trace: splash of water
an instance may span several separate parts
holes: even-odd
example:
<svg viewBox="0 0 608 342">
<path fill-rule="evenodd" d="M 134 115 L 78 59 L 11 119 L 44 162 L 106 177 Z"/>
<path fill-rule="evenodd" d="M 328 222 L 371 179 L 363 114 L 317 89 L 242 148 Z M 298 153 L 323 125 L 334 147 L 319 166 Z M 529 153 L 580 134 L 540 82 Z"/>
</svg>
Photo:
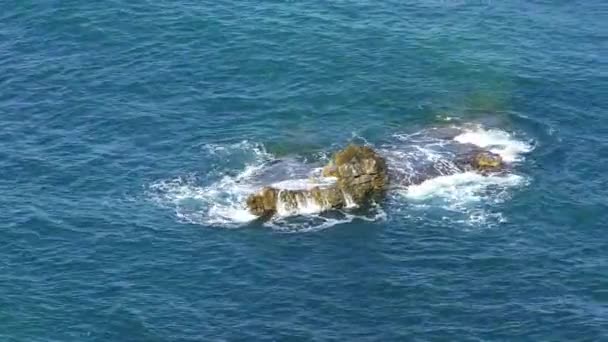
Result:
<svg viewBox="0 0 608 342">
<path fill-rule="evenodd" d="M 521 161 L 523 154 L 530 152 L 533 148 L 533 147 L 530 143 L 516 139 L 513 135 L 505 131 L 494 129 L 485 129 L 480 126 L 475 128 L 466 130 L 461 134 L 455 137 L 454 140 L 460 143 L 469 143 L 489 150 L 494 153 L 499 154 L 505 162 L 512 162 Z"/>
<path fill-rule="evenodd" d="M 271 184 L 271 187 L 284 190 L 310 190 L 315 187 L 320 186 L 320 187 L 329 186 L 335 184 L 337 179 L 334 177 L 311 177 L 306 179 L 299 179 L 287 180 L 276 182 Z"/>
<path fill-rule="evenodd" d="M 521 176 L 513 174 L 509 174 L 504 176 L 494 175 L 484 176 L 474 172 L 466 172 L 457 174 L 441 176 L 427 180 L 417 185 L 412 185 L 402 192 L 407 198 L 418 201 L 440 197 L 455 207 L 458 207 L 470 202 L 488 201 L 486 190 L 490 187 L 500 188 L 503 189 L 520 185 L 524 182 L 525 178 Z M 494 197 L 495 202 L 498 197 Z"/>
<path fill-rule="evenodd" d="M 451 162 L 454 155 L 448 147 L 452 144 L 473 144 L 500 154 L 507 163 L 523 160 L 524 156 L 533 149 L 532 144 L 518 139 L 506 131 L 469 126 L 464 128 L 450 127 L 455 132 L 450 139 L 429 129 L 407 135 L 395 135 L 393 143 L 376 148 L 385 156 L 392 170 L 398 170 L 406 177 L 415 177 L 420 170 L 420 163 L 432 163 L 441 167 L 439 176 L 415 185 L 393 189 L 389 196 L 398 210 L 405 209 L 408 217 L 423 219 L 429 215 L 444 210 L 450 212 L 442 218 L 472 225 L 486 225 L 507 220 L 500 212 L 495 212 L 491 206 L 507 199 L 512 189 L 526 184 L 527 178 L 521 175 L 509 174 L 484 176 L 471 172 L 458 172 Z M 150 198 L 162 206 L 173 209 L 179 221 L 210 226 L 231 228 L 245 226 L 257 218 L 246 209 L 245 203 L 248 196 L 268 184 L 281 190 L 309 190 L 316 186 L 327 186 L 335 183 L 337 179 L 321 177 L 321 168 L 311 166 L 307 178 L 300 178 L 302 164 L 287 163 L 281 164 L 288 179 L 282 179 L 269 183 L 262 182 L 259 176 L 272 169 L 277 160 L 259 144 L 244 141 L 233 145 L 205 145 L 204 150 L 222 166 L 228 165 L 237 171 L 212 179 L 202 179 L 194 175 L 184 176 L 152 183 L 147 190 Z M 279 200 L 277 216 L 263 224 L 273 229 L 288 232 L 314 231 L 358 220 L 375 221 L 388 219 L 388 215 L 378 203 L 362 214 L 349 195 L 344 194 L 346 209 L 327 212 L 325 207 L 310 196 L 304 194 L 291 201 Z"/>
<path fill-rule="evenodd" d="M 277 209 L 277 215 L 284 217 L 299 215 L 307 215 L 320 213 L 328 208 L 317 202 L 309 192 L 302 192 L 295 195 L 289 200 L 286 198 L 284 190 L 278 192 Z"/>
<path fill-rule="evenodd" d="M 473 172 L 462 172 L 452 163 L 453 155 L 449 146 L 456 144 L 470 144 L 489 150 L 500 155 L 506 163 L 524 160 L 525 154 L 533 150 L 533 145 L 528 142 L 520 140 L 510 133 L 499 129 L 488 129 L 476 124 L 476 126 L 452 127 L 448 128 L 455 133 L 451 138 L 441 134 L 437 134 L 432 130 L 421 131 L 411 135 L 396 137 L 407 146 L 415 145 L 404 151 L 400 146 L 392 146 L 386 150 L 389 164 L 400 169 L 396 172 L 404 174 L 406 187 L 397 186 L 394 192 L 395 196 L 391 196 L 396 206 L 409 208 L 407 216 L 411 219 L 427 220 L 432 216 L 443 214 L 441 219 L 471 226 L 490 226 L 507 221 L 503 214 L 495 211 L 497 204 L 507 199 L 515 188 L 525 185 L 528 181 L 527 177 L 511 173 L 484 176 Z M 410 186 L 424 160 L 432 164 L 438 176 Z"/>
<path fill-rule="evenodd" d="M 147 189 L 148 197 L 161 206 L 172 209 L 180 222 L 227 228 L 236 228 L 245 226 L 258 218 L 248 211 L 245 205 L 247 197 L 267 184 L 260 181 L 259 176 L 272 167 L 277 160 L 260 145 L 245 141 L 239 143 L 225 146 L 207 145 L 203 148 L 210 156 L 215 157 L 224 162 L 229 161 L 235 164 L 241 159 L 241 171 L 224 175 L 215 180 L 205 180 L 195 175 L 184 176 L 153 182 Z M 349 222 L 358 217 L 369 219 L 363 215 L 355 215 L 346 211 L 337 211 L 331 214 L 322 212 L 327 209 L 309 196 L 299 196 L 295 205 L 289 205 L 284 200 L 278 203 L 278 215 L 263 225 L 277 230 L 295 232 L 318 230 Z M 336 182 L 335 177 L 321 177 L 321 168 L 310 168 L 310 177 L 281 180 L 270 185 L 281 190 L 309 190 L 316 186 L 329 186 Z M 284 172 L 287 176 L 296 173 L 290 168 L 299 166 L 291 163 L 285 163 L 280 166 L 287 168 Z M 356 208 L 351 198 L 349 207 Z"/>
<path fill-rule="evenodd" d="M 244 204 L 248 195 L 257 190 L 258 186 L 250 181 L 253 177 L 263 169 L 266 162 L 272 158 L 261 145 L 244 141 L 237 144 L 225 146 L 206 145 L 205 148 L 213 155 L 219 154 L 222 159 L 233 156 L 234 154 L 246 156 L 246 162 L 239 173 L 220 176 L 220 179 L 205 185 L 194 175 L 186 177 L 177 177 L 173 179 L 156 181 L 148 187 L 147 192 L 152 200 L 162 206 L 172 208 L 180 221 L 190 223 L 226 227 L 239 227 L 257 218 L 250 214 Z"/>
</svg>

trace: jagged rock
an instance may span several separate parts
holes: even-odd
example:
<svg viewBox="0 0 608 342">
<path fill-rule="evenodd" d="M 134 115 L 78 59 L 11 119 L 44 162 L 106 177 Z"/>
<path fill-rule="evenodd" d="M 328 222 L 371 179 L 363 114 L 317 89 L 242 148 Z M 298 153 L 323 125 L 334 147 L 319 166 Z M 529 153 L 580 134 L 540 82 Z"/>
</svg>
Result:
<svg viewBox="0 0 608 342">
<path fill-rule="evenodd" d="M 285 214 L 295 213 L 304 208 L 317 211 L 322 211 L 342 208 L 352 204 L 361 205 L 375 196 L 381 194 L 388 182 L 386 163 L 376 152 L 368 147 L 351 145 L 337 153 L 332 160 L 322 171 L 324 177 L 337 177 L 336 184 L 325 186 L 317 186 L 307 190 L 282 190 L 269 187 L 265 187 L 259 192 L 250 196 L 247 200 L 247 206 L 252 214 L 259 216 L 270 216 L 278 212 Z"/>
<path fill-rule="evenodd" d="M 336 209 L 344 207 L 348 204 L 344 194 L 337 186 L 325 187 L 327 188 L 316 187 L 311 190 L 312 195 L 315 200 L 319 204 L 325 209 Z"/>
<path fill-rule="evenodd" d="M 288 190 L 266 187 L 247 198 L 247 207 L 252 214 L 262 217 L 269 217 L 277 213 L 284 215 L 296 214 L 308 210 L 316 212 L 342 208 L 351 205 L 362 205 L 371 200 L 381 197 L 388 185 L 388 172 L 385 160 L 372 149 L 365 146 L 350 145 L 343 150 L 336 153 L 333 159 L 322 171 L 323 177 L 336 177 L 336 183 L 322 186 L 316 186 L 310 189 Z M 426 171 L 407 180 L 408 184 L 416 184 L 433 177 L 452 171 L 456 172 L 470 170 L 484 173 L 500 171 L 504 167 L 504 163 L 499 155 L 486 151 L 475 150 L 447 166 L 434 165 Z"/>
<path fill-rule="evenodd" d="M 278 196 L 278 190 L 274 188 L 268 187 L 264 187 L 261 191 L 248 197 L 246 202 L 249 210 L 252 214 L 257 216 L 264 217 L 272 216 L 276 212 L 276 208 Z"/>
<path fill-rule="evenodd" d="M 334 175 L 338 180 L 338 185 L 341 190 L 351 196 L 352 200 L 357 204 L 361 204 L 373 197 L 383 192 L 388 183 L 387 168 L 385 160 L 372 149 L 366 146 L 350 145 L 345 149 L 335 154 L 332 164 L 324 170 L 324 174 Z"/>
<path fill-rule="evenodd" d="M 500 155 L 487 151 L 477 151 L 472 153 L 457 161 L 457 165 L 465 171 L 471 170 L 479 172 L 483 174 L 501 171 L 505 166 L 505 165 Z"/>
<path fill-rule="evenodd" d="M 247 200 L 247 206 L 252 214 L 262 217 L 268 217 L 273 215 L 278 212 L 282 214 L 294 214 L 305 208 L 314 211 L 322 211 L 341 208 L 347 205 L 346 197 L 338 187 L 337 185 L 323 187 L 317 186 L 310 189 L 294 190 L 286 190 L 267 187 L 252 195 Z"/>
<path fill-rule="evenodd" d="M 343 194 L 337 186 L 333 185 L 334 186 L 322 187 L 317 186 L 309 190 L 280 190 L 278 195 L 277 210 L 280 214 L 294 214 L 303 210 L 309 210 L 315 212 L 319 212 L 332 209 L 338 209 L 345 206 L 345 199 Z"/>
</svg>

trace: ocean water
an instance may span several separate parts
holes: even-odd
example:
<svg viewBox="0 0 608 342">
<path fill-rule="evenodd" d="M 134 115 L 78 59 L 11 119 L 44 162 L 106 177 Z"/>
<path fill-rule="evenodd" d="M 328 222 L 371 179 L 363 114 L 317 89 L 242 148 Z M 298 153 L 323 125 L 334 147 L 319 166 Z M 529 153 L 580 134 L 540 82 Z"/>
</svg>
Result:
<svg viewBox="0 0 608 342">
<path fill-rule="evenodd" d="M 608 60 L 608 4 L 604 1 L 502 1 L 480 0 L 379 1 L 59 1 L 3 1 L 0 19 L 0 341 L 608 341 Z M 498 152 L 509 164 L 509 173 L 487 177 L 469 173 L 440 176 L 415 186 L 392 188 L 385 200 L 372 206 L 322 214 L 312 208 L 264 222 L 253 221 L 242 200 L 267 180 L 294 187 L 338 149 L 351 142 L 371 145 L 386 157 L 392 169 L 407 174 L 422 161 L 449 160 L 449 146 L 467 142 Z M 442 138 L 444 131 L 458 132 Z"/>
</svg>

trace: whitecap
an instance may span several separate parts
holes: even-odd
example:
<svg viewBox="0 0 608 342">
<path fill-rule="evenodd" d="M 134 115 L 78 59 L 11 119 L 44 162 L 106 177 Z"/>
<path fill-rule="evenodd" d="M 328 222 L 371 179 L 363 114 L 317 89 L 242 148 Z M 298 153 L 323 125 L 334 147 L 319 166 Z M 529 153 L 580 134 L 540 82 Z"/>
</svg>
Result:
<svg viewBox="0 0 608 342">
<path fill-rule="evenodd" d="M 507 162 L 515 162 L 521 160 L 523 154 L 530 152 L 533 148 L 532 144 L 524 141 L 518 140 L 511 134 L 505 131 L 497 129 L 486 129 L 480 126 L 478 126 L 472 129 L 466 129 L 465 131 L 454 138 L 456 142 L 464 144 L 472 144 L 488 150 L 499 155 Z"/>
<path fill-rule="evenodd" d="M 524 177 L 515 174 L 499 175 L 490 175 L 486 176 L 473 172 L 466 172 L 450 175 L 441 176 L 427 180 L 417 185 L 412 185 L 402 192 L 406 197 L 415 200 L 422 200 L 434 197 L 441 197 L 449 200 L 455 203 L 462 203 L 478 201 L 484 197 L 483 191 L 491 186 L 496 186 L 502 189 L 519 185 L 524 182 Z"/>
<path fill-rule="evenodd" d="M 490 226 L 497 223 L 503 223 L 507 221 L 502 213 L 495 211 L 495 206 L 509 198 L 513 189 L 527 184 L 527 178 L 523 176 L 514 174 L 494 175 L 485 176 L 472 172 L 467 172 L 450 175 L 441 176 L 427 180 L 417 185 L 412 185 L 405 189 L 397 192 L 407 199 L 413 208 L 428 212 L 439 210 L 452 213 L 442 219 L 471 226 Z"/>
</svg>

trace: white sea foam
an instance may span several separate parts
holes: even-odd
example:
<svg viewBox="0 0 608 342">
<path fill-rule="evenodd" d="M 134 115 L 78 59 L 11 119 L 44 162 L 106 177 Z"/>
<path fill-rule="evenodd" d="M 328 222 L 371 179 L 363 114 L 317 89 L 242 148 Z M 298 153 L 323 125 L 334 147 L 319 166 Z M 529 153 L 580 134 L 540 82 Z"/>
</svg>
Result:
<svg viewBox="0 0 608 342">
<path fill-rule="evenodd" d="M 345 192 L 342 192 L 344 199 L 346 208 L 357 208 L 358 206 L 355 202 L 351 195 Z"/>
<path fill-rule="evenodd" d="M 251 221 L 257 218 L 247 211 L 244 205 L 246 197 L 256 189 L 249 184 L 238 181 L 244 179 L 250 174 L 255 172 L 255 167 L 249 166 L 243 172 L 235 177 L 225 176 L 218 181 L 207 186 L 198 185 L 197 179 L 179 177 L 175 179 L 159 181 L 152 184 L 149 191 L 154 199 L 162 205 L 173 207 L 176 215 L 181 221 L 189 223 L 226 226 L 230 227 Z"/>
<path fill-rule="evenodd" d="M 267 185 L 259 182 L 258 176 L 271 168 L 275 159 L 261 145 L 245 141 L 225 146 L 217 145 L 205 145 L 204 149 L 210 156 L 218 158 L 223 164 L 228 163 L 235 164 L 240 160 L 246 161 L 239 171 L 215 179 L 205 180 L 195 175 L 182 176 L 154 182 L 147 189 L 148 196 L 159 205 L 174 210 L 176 216 L 181 222 L 227 228 L 236 228 L 245 226 L 257 218 L 248 211 L 245 204 L 248 196 Z M 324 208 L 311 198 L 302 197 L 299 202 L 297 208 L 289 208 L 282 202 L 278 203 L 278 215 L 263 225 L 282 231 L 314 231 L 349 222 L 358 217 L 346 211 L 338 211 L 333 215 L 323 215 Z M 269 184 L 274 187 L 285 190 L 310 189 L 316 186 L 327 186 L 335 183 L 336 179 L 332 177 L 321 177 L 321 168 L 311 168 L 309 177 L 284 180 Z M 291 174 L 292 168 L 302 167 L 289 161 L 280 166 L 286 174 Z"/>
<path fill-rule="evenodd" d="M 492 226 L 498 223 L 504 223 L 506 219 L 503 214 L 495 210 L 496 205 L 508 199 L 514 188 L 525 185 L 527 181 L 526 177 L 514 174 L 484 176 L 473 172 L 467 172 L 443 176 L 430 179 L 420 184 L 411 186 L 399 192 L 414 208 L 421 209 L 423 218 L 434 211 L 449 212 L 449 216 L 444 216 L 443 220 L 448 219 L 456 223 L 472 226 Z"/>
<path fill-rule="evenodd" d="M 524 156 L 533 149 L 533 145 L 503 130 L 486 128 L 480 125 L 466 125 L 439 128 L 439 133 L 433 129 L 423 130 L 413 134 L 396 136 L 401 145 L 393 144 L 383 148 L 382 151 L 393 171 L 393 194 L 389 194 L 389 198 L 394 202 L 392 212 L 414 220 L 448 220 L 453 223 L 475 226 L 490 226 L 507 221 L 506 217 L 497 210 L 497 204 L 507 199 L 514 189 L 527 183 L 527 177 L 511 173 L 484 176 L 473 172 L 462 172 L 451 162 L 460 149 L 458 144 L 472 144 L 499 154 L 508 163 L 523 160 Z M 419 184 L 406 186 L 422 171 L 424 162 L 432 164 L 440 176 L 426 180 Z"/>
<path fill-rule="evenodd" d="M 225 146 L 206 145 L 205 149 L 211 154 L 221 154 L 222 159 L 228 158 L 235 154 L 242 154 L 249 163 L 244 165 L 241 171 L 232 175 L 225 175 L 207 185 L 203 185 L 196 176 L 180 177 L 167 180 L 162 180 L 152 183 L 148 189 L 149 196 L 156 202 L 163 206 L 173 208 L 178 219 L 183 222 L 228 227 L 235 227 L 256 219 L 254 215 L 250 214 L 244 205 L 247 196 L 257 190 L 257 186 L 250 182 L 251 178 L 263 169 L 264 163 L 272 158 L 261 145 L 244 141 L 239 143 Z"/>
<path fill-rule="evenodd" d="M 498 154 L 507 162 L 511 162 L 520 161 L 523 154 L 529 152 L 534 148 L 531 144 L 517 139 L 511 134 L 505 131 L 494 129 L 485 129 L 478 125 L 475 129 L 468 129 L 453 139 L 460 143 L 469 143 L 489 150 L 494 153 Z"/>
<path fill-rule="evenodd" d="M 309 195 L 305 194 L 295 197 L 296 202 L 296 206 L 290 206 L 288 202 L 283 201 L 282 196 L 282 191 L 279 191 L 276 205 L 277 209 L 277 215 L 284 217 L 299 215 L 313 214 L 321 212 L 323 208 Z"/>
<path fill-rule="evenodd" d="M 264 225 L 275 230 L 288 233 L 317 231 L 329 228 L 337 225 L 346 224 L 358 220 L 370 222 L 375 222 L 387 220 L 387 214 L 383 208 L 378 204 L 372 203 L 371 207 L 364 213 L 347 210 L 336 210 L 329 212 L 321 212 L 309 213 L 305 215 L 302 214 L 294 216 L 282 216 L 278 215 L 267 221 Z"/>
<path fill-rule="evenodd" d="M 199 177 L 192 175 L 154 182 L 148 187 L 149 196 L 157 203 L 173 210 L 180 221 L 208 226 L 232 228 L 245 226 L 256 219 L 245 207 L 246 198 L 266 185 L 285 190 L 311 189 L 316 186 L 325 186 L 335 183 L 336 179 L 321 177 L 321 168 L 311 168 L 309 174 L 302 173 L 302 164 L 295 160 L 289 160 L 277 165 L 274 157 L 265 151 L 262 145 L 245 141 L 229 145 L 205 145 L 204 149 L 216 169 L 237 170 L 221 176 Z M 398 187 L 389 194 L 393 208 L 389 212 L 406 212 L 406 217 L 423 220 L 438 215 L 455 223 L 466 223 L 470 225 L 488 225 L 493 222 L 502 222 L 506 220 L 503 214 L 490 207 L 508 198 L 511 189 L 526 184 L 526 177 L 514 174 L 491 175 L 485 176 L 471 172 L 448 174 L 456 171 L 446 167 L 446 174 L 406 188 Z M 506 162 L 520 161 L 534 147 L 529 143 L 518 139 L 508 132 L 476 126 L 464 128 L 453 127 L 456 131 L 454 138 L 442 138 L 433 135 L 432 131 L 423 131 L 407 135 L 397 135 L 392 144 L 378 147 L 393 171 L 397 170 L 407 177 L 420 172 L 420 163 L 448 164 L 454 155 L 446 145 L 464 143 L 473 144 L 500 154 Z M 315 231 L 350 222 L 356 219 L 374 221 L 387 220 L 387 213 L 377 203 L 365 213 L 350 210 L 358 207 L 351 198 L 345 194 L 346 209 L 327 213 L 324 206 L 305 196 L 298 199 L 297 208 L 291 208 L 281 201 L 278 205 L 278 215 L 263 225 L 274 229 L 287 232 Z M 265 179 L 272 179 L 278 174 L 282 174 L 278 181 L 268 183 Z M 442 210 L 450 211 L 441 215 Z"/>
<path fill-rule="evenodd" d="M 278 182 L 271 184 L 271 186 L 278 189 L 287 190 L 309 190 L 315 187 L 319 186 L 321 187 L 326 186 L 330 186 L 336 182 L 336 178 L 332 177 L 325 177 L 315 178 L 311 177 L 306 179 L 300 179 L 286 180 Z"/>
<path fill-rule="evenodd" d="M 316 214 L 304 216 L 292 216 L 286 217 L 278 216 L 266 222 L 264 225 L 265 226 L 278 231 L 287 233 L 306 232 L 318 231 L 332 227 L 340 224 L 344 224 L 352 222 L 356 216 L 354 215 L 342 212 L 338 212 L 339 215 L 335 215 L 332 217 Z"/>
<path fill-rule="evenodd" d="M 417 185 L 411 185 L 403 192 L 407 197 L 414 200 L 422 200 L 434 197 L 441 197 L 446 199 L 455 204 L 463 204 L 467 202 L 479 201 L 484 198 L 484 190 L 491 186 L 497 186 L 501 188 L 515 186 L 521 184 L 524 179 L 522 176 L 511 174 L 500 176 L 496 175 L 484 176 L 474 172 L 467 172 L 450 175 L 441 176 L 427 180 Z"/>
</svg>

